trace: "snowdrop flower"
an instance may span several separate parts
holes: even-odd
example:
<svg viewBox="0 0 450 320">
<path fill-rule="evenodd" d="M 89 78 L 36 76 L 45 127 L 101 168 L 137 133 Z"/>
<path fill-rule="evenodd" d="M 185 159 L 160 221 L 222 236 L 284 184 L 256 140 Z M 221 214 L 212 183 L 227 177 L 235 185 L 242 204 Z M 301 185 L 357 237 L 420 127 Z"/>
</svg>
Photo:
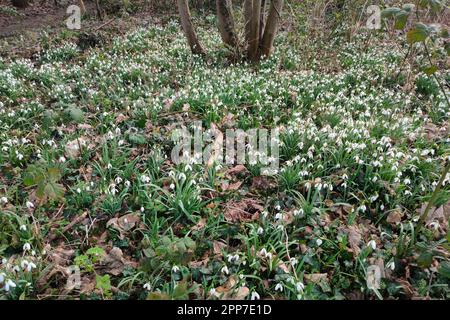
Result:
<svg viewBox="0 0 450 320">
<path fill-rule="evenodd" d="M 302 282 L 298 282 L 297 284 L 296 282 L 296 290 L 299 292 L 303 292 L 304 288 L 304 284 Z"/>
<path fill-rule="evenodd" d="M 34 204 L 32 202 L 28 201 L 26 203 L 26 207 L 29 209 L 33 209 L 34 208 Z"/>
<path fill-rule="evenodd" d="M 173 184 L 170 184 L 170 189 L 174 190 L 175 188 L 175 184 L 171 183 Z"/>
<path fill-rule="evenodd" d="M 58 161 L 61 163 L 62 163 L 66 162 L 66 158 L 63 156 L 61 156 Z"/>
<path fill-rule="evenodd" d="M 264 233 L 264 229 L 261 227 L 260 226 L 257 230 L 257 234 L 260 235 L 262 235 Z"/>
<path fill-rule="evenodd" d="M 28 260 L 23 260 L 21 263 L 22 270 L 23 269 L 27 271 L 27 272 L 31 272 L 35 267 L 36 269 L 36 265 L 32 262 L 26 261 Z"/>
<path fill-rule="evenodd" d="M 258 300 L 260 299 L 260 295 L 255 291 L 253 291 L 251 295 L 251 300 Z"/>
<path fill-rule="evenodd" d="M 175 264 L 172 268 L 172 272 L 175 273 L 179 272 L 180 270 L 181 269 L 177 266 Z"/>
<path fill-rule="evenodd" d="M 394 261 L 390 261 L 386 266 L 388 268 L 392 270 L 393 272 L 395 269 L 395 263 Z"/>
<path fill-rule="evenodd" d="M 3 197 L 0 198 L 0 203 L 5 204 L 9 203 L 8 202 L 8 199 L 7 198 L 3 196 Z"/>
<path fill-rule="evenodd" d="M 229 274 L 229 270 L 227 266 L 224 266 L 223 268 L 222 266 L 221 273 L 228 275 Z"/>
<path fill-rule="evenodd" d="M 115 179 L 115 183 L 118 184 L 119 184 L 123 181 L 121 177 L 116 177 Z"/>
<path fill-rule="evenodd" d="M 238 262 L 239 260 L 239 255 L 237 254 L 233 255 L 229 255 L 228 258 L 228 262 L 232 263 L 234 262 Z"/>
<path fill-rule="evenodd" d="M 209 292 L 211 296 L 215 296 L 216 294 L 216 289 L 215 288 L 211 288 Z"/>
<path fill-rule="evenodd" d="M 4 289 L 7 292 L 9 292 L 11 288 L 15 288 L 16 286 L 16 285 L 13 281 L 9 279 L 10 280 L 7 280 L 5 284 Z"/>
<path fill-rule="evenodd" d="M 375 240 L 370 240 L 367 245 L 367 246 L 372 248 L 374 250 L 376 249 L 377 245 Z"/>
<path fill-rule="evenodd" d="M 277 213 L 275 216 L 275 220 L 282 220 L 283 218 L 283 214 L 281 213 Z"/>
<path fill-rule="evenodd" d="M 124 182 L 125 187 L 129 188 L 131 186 L 131 182 L 127 180 Z"/>
<path fill-rule="evenodd" d="M 322 245 L 323 241 L 321 239 L 317 239 L 316 241 L 316 245 L 320 247 Z"/>
<path fill-rule="evenodd" d="M 437 230 L 438 230 L 439 227 L 439 223 L 435 221 L 433 223 L 432 221 L 429 225 L 432 229 Z"/>
<path fill-rule="evenodd" d="M 25 243 L 23 246 L 23 251 L 26 251 L 24 252 L 31 250 L 31 245 L 29 243 Z"/>
<path fill-rule="evenodd" d="M 280 283 L 278 283 L 275 287 L 275 291 L 283 292 L 284 288 L 282 284 Z"/>
<path fill-rule="evenodd" d="M 140 210 L 142 213 L 146 210 L 145 209 L 144 207 L 141 207 Z"/>
<path fill-rule="evenodd" d="M 151 289 L 151 285 L 149 283 L 145 283 L 143 286 L 143 288 L 147 290 L 148 291 L 152 290 Z"/>
<path fill-rule="evenodd" d="M 18 228 L 22 231 L 26 231 L 27 230 L 27 226 L 26 225 L 22 225 Z"/>
<path fill-rule="evenodd" d="M 293 267 L 298 263 L 298 262 L 297 258 L 292 257 L 290 260 L 291 263 Z"/>
<path fill-rule="evenodd" d="M 108 170 L 112 169 L 112 167 L 111 163 L 108 163 L 107 168 Z"/>
<path fill-rule="evenodd" d="M 145 175 L 144 175 L 142 176 L 141 177 L 141 182 L 145 183 L 149 183 L 151 179 L 149 179 L 151 178 Z"/>
</svg>

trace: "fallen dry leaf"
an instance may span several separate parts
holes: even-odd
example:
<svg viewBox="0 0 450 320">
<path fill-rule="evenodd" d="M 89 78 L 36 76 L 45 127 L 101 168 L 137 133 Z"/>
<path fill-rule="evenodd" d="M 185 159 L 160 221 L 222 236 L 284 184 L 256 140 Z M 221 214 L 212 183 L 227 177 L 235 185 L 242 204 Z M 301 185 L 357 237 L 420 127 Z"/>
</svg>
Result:
<svg viewBox="0 0 450 320">
<path fill-rule="evenodd" d="M 246 198 L 239 201 L 232 201 L 226 204 L 226 209 L 224 215 L 225 219 L 230 222 L 246 222 L 253 221 L 259 218 L 259 214 L 265 209 L 257 200 L 250 198 Z"/>
<path fill-rule="evenodd" d="M 117 218 L 113 218 L 108 221 L 106 225 L 107 226 L 119 231 L 119 237 L 120 239 L 124 239 L 127 233 L 138 225 L 141 220 L 139 214 L 135 213 L 131 213 L 124 216 Z"/>
<path fill-rule="evenodd" d="M 68 142 L 67 143 L 65 147 L 65 152 L 68 157 L 72 159 L 73 159 L 77 158 L 80 154 L 80 148 L 86 147 L 88 139 L 81 137 Z"/>
<path fill-rule="evenodd" d="M 391 211 L 388 216 L 386 220 L 388 223 L 392 224 L 396 224 L 400 223 L 404 215 L 402 211 L 400 209 L 396 209 L 396 210 Z"/>
</svg>

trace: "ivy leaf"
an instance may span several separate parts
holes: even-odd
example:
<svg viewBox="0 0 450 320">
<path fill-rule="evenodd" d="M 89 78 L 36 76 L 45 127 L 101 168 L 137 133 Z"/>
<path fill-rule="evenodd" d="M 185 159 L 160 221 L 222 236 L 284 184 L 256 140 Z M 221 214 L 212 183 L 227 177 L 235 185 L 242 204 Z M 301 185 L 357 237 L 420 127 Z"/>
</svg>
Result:
<svg viewBox="0 0 450 320">
<path fill-rule="evenodd" d="M 44 190 L 44 195 L 48 197 L 49 199 L 54 200 L 59 200 L 63 198 L 64 197 L 65 187 L 60 184 L 50 181 L 45 185 Z"/>
<path fill-rule="evenodd" d="M 71 120 L 77 123 L 79 123 L 83 122 L 84 118 L 84 113 L 80 108 L 74 107 L 69 107 L 67 110 L 67 112 Z"/>
<path fill-rule="evenodd" d="M 388 18 L 394 17 L 395 15 L 401 11 L 401 9 L 397 7 L 389 7 L 391 8 L 387 8 L 381 11 L 381 17 L 385 19 Z"/>
<path fill-rule="evenodd" d="M 434 11 L 435 13 L 439 11 L 443 8 L 443 4 L 442 1 L 438 0 L 429 0 L 429 5 L 433 13 Z"/>
<path fill-rule="evenodd" d="M 446 42 L 448 43 L 445 43 L 444 47 L 447 53 L 447 55 L 450 55 L 450 42 Z"/>
<path fill-rule="evenodd" d="M 105 295 L 109 295 L 111 288 L 110 276 L 108 275 L 101 276 L 97 275 L 96 276 L 96 288 L 102 291 Z"/>
<path fill-rule="evenodd" d="M 423 69 L 423 72 L 427 74 L 428 75 L 432 75 L 438 71 L 438 70 L 437 66 L 433 65 L 434 66 L 430 66 Z"/>
<path fill-rule="evenodd" d="M 129 135 L 129 141 L 133 144 L 139 145 L 143 145 L 147 143 L 146 137 L 144 135 L 138 134 L 133 134 Z"/>
<path fill-rule="evenodd" d="M 448 279 L 450 279 L 450 262 L 446 261 L 442 262 L 441 262 L 439 270 L 439 274 L 447 278 Z"/>
<path fill-rule="evenodd" d="M 406 25 L 408 20 L 409 14 L 407 11 L 402 10 L 396 14 L 395 17 L 396 18 L 395 23 L 395 29 L 400 30 L 404 29 Z"/>
<path fill-rule="evenodd" d="M 59 169 L 60 168 L 54 167 L 49 167 L 48 170 L 49 180 L 55 182 L 59 181 L 61 178 L 61 173 Z"/>
<path fill-rule="evenodd" d="M 404 10 L 408 12 L 412 12 L 414 10 L 415 6 L 415 4 L 411 3 L 407 3 L 403 5 L 402 8 Z"/>
<path fill-rule="evenodd" d="M 413 44 L 413 43 L 422 42 L 429 36 L 429 30 L 427 26 L 421 23 L 417 23 L 419 24 L 416 24 L 415 28 L 411 29 L 407 34 L 407 39 L 408 43 Z"/>
<path fill-rule="evenodd" d="M 423 268 L 427 268 L 432 264 L 433 258 L 433 254 L 430 252 L 424 252 L 417 258 L 417 262 L 419 266 Z"/>
</svg>

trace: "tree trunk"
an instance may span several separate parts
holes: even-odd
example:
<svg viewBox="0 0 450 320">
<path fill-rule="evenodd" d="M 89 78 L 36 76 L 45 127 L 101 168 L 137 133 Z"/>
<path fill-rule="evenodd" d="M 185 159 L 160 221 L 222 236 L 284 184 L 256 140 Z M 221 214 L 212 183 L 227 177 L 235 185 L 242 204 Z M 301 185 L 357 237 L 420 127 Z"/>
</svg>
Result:
<svg viewBox="0 0 450 320">
<path fill-rule="evenodd" d="M 192 52 L 195 54 L 205 55 L 205 51 L 199 41 L 196 33 L 192 23 L 189 7 L 188 0 L 177 0 L 178 8 L 182 26 L 184 32 L 187 38 L 190 47 Z"/>
<path fill-rule="evenodd" d="M 218 21 L 219 31 L 221 35 L 223 42 L 230 47 L 235 48 L 238 46 L 238 41 L 237 36 L 235 32 L 235 28 L 234 21 L 232 13 L 232 4 L 231 0 L 216 0 L 216 5 Z"/>
<path fill-rule="evenodd" d="M 253 12 L 253 0 L 245 0 L 244 7 L 245 30 L 245 37 L 246 45 L 248 46 L 250 42 L 251 38 L 250 36 L 251 34 L 251 24 Z"/>
<path fill-rule="evenodd" d="M 265 15 L 266 9 L 265 11 L 266 5 L 266 0 L 262 0 L 261 3 L 260 23 L 259 34 L 259 39 L 263 39 L 264 32 L 266 19 L 265 20 Z"/>
<path fill-rule="evenodd" d="M 279 25 L 281 18 L 282 9 L 283 9 L 284 0 L 271 0 L 271 3 L 264 34 L 261 45 L 261 52 L 262 56 L 269 57 L 272 52 L 274 40 L 278 31 Z"/>
<path fill-rule="evenodd" d="M 13 6 L 19 8 L 24 8 L 28 7 L 29 3 L 29 1 L 27 0 L 13 0 L 11 1 Z"/>
<path fill-rule="evenodd" d="M 252 61 L 256 62 L 259 58 L 259 48 L 260 40 L 259 36 L 260 28 L 261 3 L 261 0 L 254 0 L 253 2 L 252 13 L 250 23 L 249 45 L 248 46 L 248 58 Z"/>
</svg>

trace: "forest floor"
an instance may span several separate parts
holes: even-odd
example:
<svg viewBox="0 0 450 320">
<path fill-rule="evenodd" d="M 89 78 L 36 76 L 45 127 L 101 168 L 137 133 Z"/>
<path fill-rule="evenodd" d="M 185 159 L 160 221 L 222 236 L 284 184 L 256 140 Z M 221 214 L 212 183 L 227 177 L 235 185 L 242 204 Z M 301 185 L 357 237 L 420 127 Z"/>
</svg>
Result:
<svg viewBox="0 0 450 320">
<path fill-rule="evenodd" d="M 325 41 L 308 41 L 283 29 L 278 38 L 274 55 L 257 66 L 241 61 L 230 61 L 230 53 L 222 46 L 213 14 L 197 20 L 200 37 L 209 51 L 206 58 L 191 56 L 177 18 L 149 16 L 144 12 L 107 23 L 89 19 L 81 31 L 65 29 L 64 22 L 56 22 L 52 32 L 30 23 L 33 30 L 9 27 L 18 34 L 1 37 L 0 64 L 0 285 L 0 299 L 335 299 L 449 299 L 450 256 L 449 252 L 450 174 L 422 230 L 417 223 L 438 182 L 450 149 L 450 109 L 433 78 L 416 69 L 420 56 L 403 65 L 407 45 L 379 35 L 370 37 L 366 31 L 355 34 L 350 43 L 342 34 Z M 264 175 L 264 165 L 249 160 L 245 164 L 195 163 L 195 153 L 186 159 L 189 163 L 176 164 L 173 157 L 175 129 L 185 128 L 191 133 L 200 122 L 203 129 L 224 132 L 229 128 L 279 130 L 280 164 L 276 175 Z M 446 69 L 436 73 L 448 82 L 450 76 Z"/>
</svg>

